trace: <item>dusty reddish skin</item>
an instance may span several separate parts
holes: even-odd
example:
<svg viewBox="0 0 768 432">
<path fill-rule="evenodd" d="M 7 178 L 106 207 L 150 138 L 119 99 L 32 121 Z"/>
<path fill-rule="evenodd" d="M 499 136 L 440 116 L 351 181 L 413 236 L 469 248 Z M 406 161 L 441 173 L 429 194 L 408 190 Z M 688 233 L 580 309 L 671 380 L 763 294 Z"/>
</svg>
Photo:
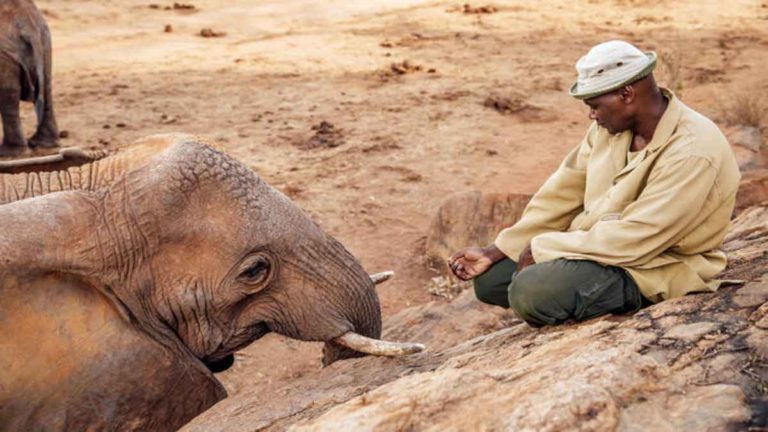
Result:
<svg viewBox="0 0 768 432">
<path fill-rule="evenodd" d="M 381 327 L 380 306 L 372 283 L 355 258 L 313 223 L 299 208 L 237 161 L 187 135 L 168 135 L 148 138 L 120 154 L 62 172 L 23 173 L 0 176 L 0 327 L 0 342 L 0 430 L 82 430 L 90 426 L 100 430 L 174 430 L 227 395 L 207 366 L 225 364 L 231 354 L 271 331 L 302 340 L 328 341 L 350 330 L 378 339 Z M 329 362 L 357 354 L 328 342 L 324 361 Z"/>
</svg>

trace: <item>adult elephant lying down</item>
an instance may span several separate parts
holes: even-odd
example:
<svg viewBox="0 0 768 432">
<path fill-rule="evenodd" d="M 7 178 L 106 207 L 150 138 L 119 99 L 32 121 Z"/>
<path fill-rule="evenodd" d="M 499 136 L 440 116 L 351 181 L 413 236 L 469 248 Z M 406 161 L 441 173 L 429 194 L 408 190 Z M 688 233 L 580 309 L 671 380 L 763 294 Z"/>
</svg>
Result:
<svg viewBox="0 0 768 432">
<path fill-rule="evenodd" d="M 419 345 L 376 343 L 381 331 L 380 309 L 373 282 L 357 261 L 340 243 L 325 233 L 286 197 L 274 190 L 244 165 L 189 135 L 168 135 L 149 137 L 117 155 L 64 170 L 0 175 L 0 373 L 0 430 L 174 430 L 227 395 L 212 372 L 231 364 L 233 353 L 271 331 L 297 339 L 326 342 L 324 363 L 360 354 L 343 345 L 379 354 L 408 353 L 421 349 Z"/>
</svg>

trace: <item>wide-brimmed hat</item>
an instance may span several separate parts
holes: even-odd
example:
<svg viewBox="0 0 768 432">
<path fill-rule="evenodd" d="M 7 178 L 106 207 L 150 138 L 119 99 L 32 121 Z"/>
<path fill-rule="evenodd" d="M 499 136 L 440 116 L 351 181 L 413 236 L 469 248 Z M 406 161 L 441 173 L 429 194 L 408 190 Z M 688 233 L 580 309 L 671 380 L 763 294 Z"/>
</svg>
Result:
<svg viewBox="0 0 768 432">
<path fill-rule="evenodd" d="M 578 75 L 576 82 L 570 87 L 569 94 L 578 99 L 589 99 L 615 90 L 646 76 L 652 72 L 656 65 L 657 57 L 655 52 L 643 52 L 631 44 L 620 40 L 613 40 L 596 45 L 575 64 Z"/>
</svg>

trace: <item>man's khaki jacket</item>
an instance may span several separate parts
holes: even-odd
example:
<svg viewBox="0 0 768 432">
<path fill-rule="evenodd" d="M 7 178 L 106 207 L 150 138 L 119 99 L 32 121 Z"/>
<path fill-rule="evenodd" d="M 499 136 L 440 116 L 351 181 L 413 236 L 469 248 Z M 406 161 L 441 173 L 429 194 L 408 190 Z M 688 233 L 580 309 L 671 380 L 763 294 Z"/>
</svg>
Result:
<svg viewBox="0 0 768 432">
<path fill-rule="evenodd" d="M 559 168 L 535 194 L 517 223 L 501 232 L 495 241 L 496 246 L 514 261 L 530 241 L 536 263 L 560 258 L 590 260 L 603 264 L 622 267 L 630 273 L 645 297 L 654 302 L 696 291 L 715 291 L 719 283 L 711 279 L 726 267 L 726 255 L 719 250 L 728 229 L 741 176 L 733 153 L 726 139 L 714 123 L 685 105 L 665 89 L 669 104 L 647 146 L 627 164 L 627 157 L 632 138 L 630 131 L 614 135 L 594 123 L 580 144 L 569 153 Z"/>
</svg>

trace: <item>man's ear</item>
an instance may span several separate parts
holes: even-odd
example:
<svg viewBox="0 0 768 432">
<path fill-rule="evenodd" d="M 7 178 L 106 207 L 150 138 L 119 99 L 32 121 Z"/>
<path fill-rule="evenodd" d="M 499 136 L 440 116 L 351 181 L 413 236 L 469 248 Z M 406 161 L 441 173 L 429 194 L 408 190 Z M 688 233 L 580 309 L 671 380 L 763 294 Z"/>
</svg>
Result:
<svg viewBox="0 0 768 432">
<path fill-rule="evenodd" d="M 632 103 L 636 97 L 636 93 L 634 89 L 631 85 L 628 85 L 618 90 L 618 95 L 621 101 L 627 105 Z"/>
</svg>

